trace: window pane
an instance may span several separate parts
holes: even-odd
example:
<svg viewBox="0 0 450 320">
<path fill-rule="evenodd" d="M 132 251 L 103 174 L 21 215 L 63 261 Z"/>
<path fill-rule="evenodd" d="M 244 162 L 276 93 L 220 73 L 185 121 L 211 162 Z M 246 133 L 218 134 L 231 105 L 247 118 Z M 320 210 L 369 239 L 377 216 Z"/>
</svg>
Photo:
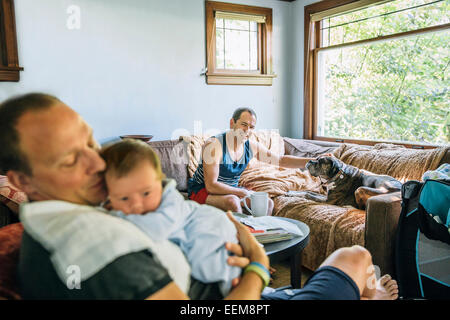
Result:
<svg viewBox="0 0 450 320">
<path fill-rule="evenodd" d="M 224 28 L 224 19 L 216 19 L 216 28 Z"/>
<path fill-rule="evenodd" d="M 256 22 L 250 21 L 250 31 L 255 31 L 257 32 L 258 27 L 258 23 Z"/>
<path fill-rule="evenodd" d="M 224 53 L 225 55 L 224 48 L 225 50 L 224 43 L 224 29 L 218 28 L 216 26 L 216 68 L 223 69 L 225 68 L 225 64 Z"/>
<path fill-rule="evenodd" d="M 225 19 L 225 28 L 229 29 L 244 30 L 248 31 L 250 30 L 249 21 L 241 20 L 231 20 Z"/>
<path fill-rule="evenodd" d="M 398 0 L 360 10 L 322 20 L 327 23 L 323 25 L 322 28 L 330 31 L 330 41 L 326 45 L 334 45 L 386 35 L 429 27 L 449 23 L 450 0 Z"/>
<path fill-rule="evenodd" d="M 447 69 L 450 63 L 450 31 L 443 31 L 431 33 L 337 49 L 318 51 L 318 117 L 317 132 L 319 136 L 350 138 L 373 140 L 446 144 L 450 143 L 450 82 Z"/>
<path fill-rule="evenodd" d="M 249 70 L 250 66 L 250 49 L 249 51 L 250 45 L 249 32 L 232 30 L 225 29 L 225 69 L 232 69 Z"/>
</svg>

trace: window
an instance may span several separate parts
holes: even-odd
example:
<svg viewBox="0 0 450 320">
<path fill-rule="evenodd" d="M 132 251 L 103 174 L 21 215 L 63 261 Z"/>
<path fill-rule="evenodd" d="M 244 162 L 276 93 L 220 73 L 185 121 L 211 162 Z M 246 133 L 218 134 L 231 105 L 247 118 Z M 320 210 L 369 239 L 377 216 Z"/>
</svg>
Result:
<svg viewBox="0 0 450 320">
<path fill-rule="evenodd" d="M 207 67 L 206 80 L 208 84 L 230 84 L 253 85 L 271 85 L 273 77 L 272 70 L 271 42 L 272 30 L 272 9 L 226 3 L 206 1 L 206 34 L 207 56 Z"/>
<path fill-rule="evenodd" d="M 325 1 L 305 7 L 305 94 L 304 138 L 370 144 L 385 141 L 420 148 L 450 143 L 450 80 L 448 74 L 450 59 L 450 2 L 446 0 L 347 1 Z"/>
<path fill-rule="evenodd" d="M 13 0 L 0 0 L 0 81 L 19 81 L 19 72 L 24 69 L 20 67 L 18 61 L 18 55 L 16 35 L 15 21 L 14 4 Z"/>
</svg>

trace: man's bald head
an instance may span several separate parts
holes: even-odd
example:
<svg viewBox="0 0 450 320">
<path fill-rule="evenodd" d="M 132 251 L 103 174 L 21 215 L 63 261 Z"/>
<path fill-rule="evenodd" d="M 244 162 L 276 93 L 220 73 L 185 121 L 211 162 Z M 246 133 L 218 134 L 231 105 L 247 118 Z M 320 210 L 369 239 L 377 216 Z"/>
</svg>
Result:
<svg viewBox="0 0 450 320">
<path fill-rule="evenodd" d="M 0 104 L 0 128 L 2 128 L 2 134 L 0 134 L 0 145 L 3 149 L 0 153 L 0 174 L 5 174 L 10 170 L 20 171 L 28 175 L 33 174 L 27 158 L 22 150 L 20 150 L 20 136 L 16 127 L 19 120 L 23 115 L 29 112 L 40 112 L 48 109 L 54 105 L 62 102 L 54 96 L 40 93 L 32 93 L 14 97 L 7 100 Z"/>
</svg>

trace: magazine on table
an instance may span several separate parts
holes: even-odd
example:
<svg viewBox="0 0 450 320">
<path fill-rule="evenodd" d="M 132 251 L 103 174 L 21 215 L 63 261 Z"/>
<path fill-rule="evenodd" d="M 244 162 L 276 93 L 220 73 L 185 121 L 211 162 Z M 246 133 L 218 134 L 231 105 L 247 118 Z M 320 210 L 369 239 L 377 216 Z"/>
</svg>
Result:
<svg viewBox="0 0 450 320">
<path fill-rule="evenodd" d="M 280 241 L 289 240 L 295 237 L 299 236 L 303 236 L 303 232 L 294 224 L 288 221 L 269 216 L 260 217 L 256 217 L 239 214 L 234 214 L 238 220 L 249 228 L 250 232 L 254 235 L 258 242 L 262 244 L 266 244 Z"/>
</svg>

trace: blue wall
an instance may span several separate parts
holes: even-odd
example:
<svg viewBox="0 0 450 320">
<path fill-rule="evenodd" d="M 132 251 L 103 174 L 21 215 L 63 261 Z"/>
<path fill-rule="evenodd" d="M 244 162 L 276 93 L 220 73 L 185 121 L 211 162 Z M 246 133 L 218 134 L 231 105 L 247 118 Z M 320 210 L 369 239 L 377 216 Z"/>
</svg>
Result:
<svg viewBox="0 0 450 320">
<path fill-rule="evenodd" d="M 47 92 L 57 96 L 81 114 L 94 129 L 95 137 L 101 142 L 122 134 L 153 134 L 156 140 L 173 138 L 180 133 L 194 133 L 195 122 L 200 120 L 203 132 L 211 129 L 220 130 L 227 128 L 233 109 L 242 106 L 252 106 L 258 114 L 257 129 L 278 129 L 283 136 L 301 137 L 302 119 L 303 50 L 303 1 L 289 2 L 270 0 L 255 0 L 225 1 L 273 8 L 273 70 L 277 75 L 272 86 L 220 86 L 206 85 L 204 77 L 200 75 L 205 65 L 205 23 L 204 0 L 15 0 L 20 65 L 25 68 L 18 83 L 0 83 L 0 101 L 13 95 L 33 91 Z M 70 15 L 66 11 L 71 4 L 80 7 L 81 28 L 71 30 L 65 26 Z"/>
</svg>

